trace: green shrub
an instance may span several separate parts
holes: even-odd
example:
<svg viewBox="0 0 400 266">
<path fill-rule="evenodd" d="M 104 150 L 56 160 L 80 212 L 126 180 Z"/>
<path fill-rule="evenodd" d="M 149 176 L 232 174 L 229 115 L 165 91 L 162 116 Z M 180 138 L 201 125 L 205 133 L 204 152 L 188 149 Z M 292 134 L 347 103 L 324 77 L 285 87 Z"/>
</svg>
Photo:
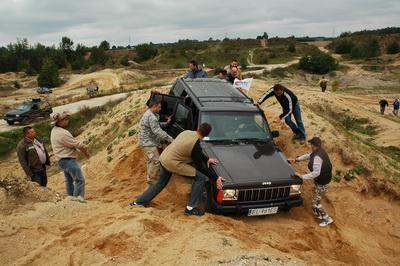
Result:
<svg viewBox="0 0 400 266">
<path fill-rule="evenodd" d="M 289 51 L 287 52 L 294 53 L 296 52 L 296 48 L 295 43 L 291 42 L 291 44 L 290 42 L 287 49 Z"/>
<path fill-rule="evenodd" d="M 113 159 L 111 155 L 108 155 L 107 158 L 107 162 L 111 162 Z"/>
<path fill-rule="evenodd" d="M 129 57 L 126 55 L 124 56 L 119 59 L 119 63 L 124 66 L 129 66 Z"/>
<path fill-rule="evenodd" d="M 308 55 L 302 57 L 299 62 L 299 68 L 310 72 L 316 74 L 325 74 L 336 69 L 338 65 L 335 59 L 331 56 L 327 54 L 320 51 L 314 51 L 314 52 Z"/>
<path fill-rule="evenodd" d="M 366 171 L 365 167 L 361 165 L 357 165 L 353 170 L 357 175 L 361 175 L 362 174 Z"/>
<path fill-rule="evenodd" d="M 354 59 L 364 59 L 379 56 L 380 54 L 380 48 L 378 40 L 375 38 L 371 38 L 363 42 L 361 42 L 355 45 L 352 49 L 350 53 L 350 56 Z"/>
<path fill-rule="evenodd" d="M 137 45 L 136 48 L 136 61 L 141 62 L 146 61 L 156 56 L 158 52 L 157 48 L 155 47 L 153 43 L 150 42 L 149 44 L 146 43 Z"/>
<path fill-rule="evenodd" d="M 41 87 L 47 87 L 51 88 L 53 87 L 57 87 L 60 83 L 58 68 L 55 63 L 51 60 L 47 58 L 44 63 L 40 72 L 37 78 L 38 86 Z"/>
<path fill-rule="evenodd" d="M 391 42 L 387 45 L 386 50 L 387 54 L 396 54 L 400 52 L 400 46 L 398 42 L 397 41 L 393 41 Z"/>
<path fill-rule="evenodd" d="M 346 39 L 342 39 L 335 41 L 333 44 L 335 53 L 342 54 L 349 54 L 353 48 L 354 47 L 354 43 L 350 40 Z"/>
<path fill-rule="evenodd" d="M 355 177 L 354 175 L 354 171 L 352 170 L 350 170 L 346 172 L 343 177 L 346 181 L 350 181 L 351 180 Z"/>
<path fill-rule="evenodd" d="M 340 175 L 333 175 L 332 177 L 332 181 L 336 182 L 340 182 L 342 178 Z"/>
<path fill-rule="evenodd" d="M 136 129 L 132 129 L 128 131 L 128 136 L 131 136 L 136 135 L 137 131 Z"/>
<path fill-rule="evenodd" d="M 274 68 L 276 69 L 271 70 L 270 75 L 271 73 L 271 77 L 276 78 L 278 78 L 282 79 L 288 76 L 286 74 L 286 70 L 285 68 L 277 67 L 279 68 Z"/>
</svg>

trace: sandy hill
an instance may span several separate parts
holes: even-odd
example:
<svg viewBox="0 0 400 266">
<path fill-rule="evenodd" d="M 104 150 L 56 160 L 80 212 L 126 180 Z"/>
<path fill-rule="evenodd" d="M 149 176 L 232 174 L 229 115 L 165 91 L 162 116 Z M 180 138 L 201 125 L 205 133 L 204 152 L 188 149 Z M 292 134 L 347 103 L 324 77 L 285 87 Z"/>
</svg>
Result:
<svg viewBox="0 0 400 266">
<path fill-rule="evenodd" d="M 207 214 L 201 218 L 184 216 L 183 211 L 190 188 L 190 180 L 174 176 L 167 188 L 155 199 L 150 208 L 130 208 L 127 204 L 145 189 L 145 159 L 136 142 L 136 125 L 143 111 L 148 92 L 132 95 L 108 113 L 97 117 L 88 124 L 80 137 L 92 146 L 95 154 L 91 159 L 82 162 L 87 181 L 87 205 L 71 202 L 61 196 L 64 187 L 62 173 L 50 177 L 49 188 L 43 189 L 20 179 L 12 183 L 10 177 L 0 185 L 1 206 L 0 239 L 0 264 L 35 265 L 51 264 L 56 265 L 130 265 L 134 264 L 149 265 L 169 264 L 180 265 L 198 264 L 203 265 L 296 265 L 309 264 L 394 265 L 398 262 L 400 251 L 399 203 L 398 162 L 378 147 L 399 145 L 399 122 L 379 115 L 375 101 L 356 95 L 339 94 L 330 92 L 321 94 L 315 86 L 299 85 L 296 80 L 288 79 L 283 82 L 296 92 L 301 101 L 304 121 L 309 136 L 319 135 L 324 139 L 326 147 L 332 158 L 335 170 L 345 172 L 359 165 L 367 169 L 350 181 L 332 182 L 325 206 L 336 222 L 328 228 L 321 229 L 313 218 L 310 207 L 313 186 L 311 182 L 305 184 L 303 190 L 305 200 L 304 205 L 289 212 L 266 217 L 229 217 Z M 378 127 L 378 132 L 371 141 L 376 147 L 363 143 L 370 137 L 343 129 L 339 123 L 344 114 L 359 118 L 368 118 L 369 123 Z M 272 129 L 280 130 L 281 135 L 276 141 L 289 158 L 308 151 L 309 147 L 291 142 L 291 134 L 286 126 L 271 122 Z M 273 80 L 257 79 L 250 96 L 256 98 L 273 84 Z M 280 107 L 271 100 L 263 106 L 270 122 L 280 113 Z M 16 176 L 20 173 L 15 160 L 2 168 Z M 298 171 L 306 171 L 306 164 L 296 166 Z"/>
</svg>

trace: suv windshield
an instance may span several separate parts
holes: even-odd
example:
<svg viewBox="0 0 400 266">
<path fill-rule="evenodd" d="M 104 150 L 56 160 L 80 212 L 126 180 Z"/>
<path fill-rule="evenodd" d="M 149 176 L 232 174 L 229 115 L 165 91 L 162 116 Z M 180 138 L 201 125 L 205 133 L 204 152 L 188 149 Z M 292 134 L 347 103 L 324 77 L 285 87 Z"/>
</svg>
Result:
<svg viewBox="0 0 400 266">
<path fill-rule="evenodd" d="M 252 112 L 206 112 L 202 114 L 202 123 L 208 123 L 212 125 L 212 130 L 209 136 L 205 140 L 213 141 L 226 140 L 265 140 L 270 138 L 269 130 L 266 121 L 260 113 Z"/>
<path fill-rule="evenodd" d="M 30 110 L 31 107 L 32 106 L 28 104 L 24 104 L 19 106 L 15 109 L 21 111 L 25 111 Z"/>
</svg>

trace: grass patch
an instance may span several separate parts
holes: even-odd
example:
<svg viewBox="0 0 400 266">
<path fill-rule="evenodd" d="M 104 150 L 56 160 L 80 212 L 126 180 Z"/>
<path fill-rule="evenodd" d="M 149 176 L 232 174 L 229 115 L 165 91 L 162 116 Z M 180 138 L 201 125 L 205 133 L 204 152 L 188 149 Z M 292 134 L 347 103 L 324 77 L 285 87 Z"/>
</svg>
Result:
<svg viewBox="0 0 400 266">
<path fill-rule="evenodd" d="M 373 125 L 369 124 L 369 120 L 365 118 L 357 118 L 349 116 L 345 116 L 341 121 L 341 122 L 345 129 L 354 131 L 365 135 L 372 136 L 377 135 L 377 131 L 378 127 Z"/>
</svg>

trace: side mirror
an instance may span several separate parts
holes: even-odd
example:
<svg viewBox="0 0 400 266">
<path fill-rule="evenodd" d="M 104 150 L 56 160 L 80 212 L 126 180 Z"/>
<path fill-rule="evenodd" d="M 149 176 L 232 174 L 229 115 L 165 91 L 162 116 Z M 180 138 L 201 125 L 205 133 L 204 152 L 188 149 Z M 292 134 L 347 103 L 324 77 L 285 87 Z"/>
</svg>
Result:
<svg viewBox="0 0 400 266">
<path fill-rule="evenodd" d="M 279 131 L 272 131 L 271 134 L 273 138 L 275 138 L 279 137 L 280 133 L 279 135 Z"/>
</svg>

